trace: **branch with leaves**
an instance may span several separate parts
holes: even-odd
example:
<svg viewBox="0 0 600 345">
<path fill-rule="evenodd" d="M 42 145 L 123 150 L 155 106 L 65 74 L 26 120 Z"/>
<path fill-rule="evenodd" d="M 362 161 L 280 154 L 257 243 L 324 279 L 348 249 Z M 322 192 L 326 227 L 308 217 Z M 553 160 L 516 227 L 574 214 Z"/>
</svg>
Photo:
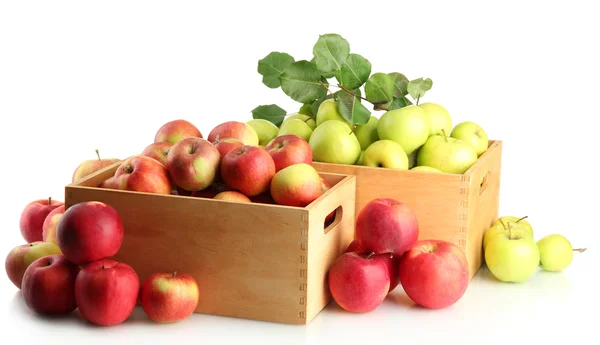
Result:
<svg viewBox="0 0 600 345">
<path fill-rule="evenodd" d="M 359 54 L 351 53 L 348 41 L 338 34 L 321 34 L 312 49 L 312 60 L 296 60 L 290 55 L 283 52 L 271 52 L 258 62 L 257 72 L 262 76 L 262 83 L 272 89 L 280 88 L 288 97 L 302 104 L 301 109 L 316 115 L 320 105 L 324 100 L 333 98 L 337 101 L 339 113 L 353 125 L 367 123 L 371 115 L 371 110 L 364 105 L 363 101 L 371 104 L 370 108 L 375 111 L 386 111 L 402 108 L 419 102 L 426 92 L 432 88 L 432 80 L 428 78 L 421 78 L 410 80 L 403 74 L 398 72 L 385 73 L 379 72 L 371 74 L 372 70 L 371 62 Z M 279 126 L 283 121 L 287 113 L 284 109 L 274 104 L 260 105 L 251 111 L 253 118 L 265 119 Z"/>
</svg>

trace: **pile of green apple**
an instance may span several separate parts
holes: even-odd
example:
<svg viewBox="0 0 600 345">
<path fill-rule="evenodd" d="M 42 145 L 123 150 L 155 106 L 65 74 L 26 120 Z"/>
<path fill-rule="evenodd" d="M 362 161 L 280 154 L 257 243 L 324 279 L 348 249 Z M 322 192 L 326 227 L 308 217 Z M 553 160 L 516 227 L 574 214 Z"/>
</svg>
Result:
<svg viewBox="0 0 600 345">
<path fill-rule="evenodd" d="M 560 234 L 549 234 L 540 239 L 536 243 L 532 226 L 524 217 L 504 216 L 497 219 L 489 229 L 484 233 L 483 246 L 486 264 L 491 273 L 500 281 L 518 283 L 525 282 L 535 274 L 540 268 L 546 271 L 557 272 L 565 269 L 572 263 L 574 252 L 582 252 L 587 249 L 574 249 L 568 239 Z"/>
<path fill-rule="evenodd" d="M 246 122 L 258 132 L 261 143 L 266 144 L 281 135 L 293 134 L 302 137 L 310 144 L 315 162 L 356 165 L 404 170 L 415 170 L 461 174 L 467 171 L 471 166 L 488 148 L 488 136 L 482 127 L 471 121 L 460 122 L 453 127 L 452 119 L 447 109 L 439 104 L 429 102 L 387 111 L 379 117 L 372 114 L 366 124 L 352 124 L 340 114 L 337 100 L 328 98 L 319 105 L 317 113 L 313 115 L 307 107 L 301 108 L 299 112 L 287 115 L 279 127 L 265 119 L 253 119 Z"/>
</svg>

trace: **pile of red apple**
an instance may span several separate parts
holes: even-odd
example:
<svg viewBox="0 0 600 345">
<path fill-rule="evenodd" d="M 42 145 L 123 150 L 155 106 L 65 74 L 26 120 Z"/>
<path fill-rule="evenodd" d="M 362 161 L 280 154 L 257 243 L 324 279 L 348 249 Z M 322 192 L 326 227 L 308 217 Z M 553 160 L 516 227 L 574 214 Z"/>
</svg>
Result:
<svg viewBox="0 0 600 345">
<path fill-rule="evenodd" d="M 230 121 L 218 124 L 205 139 L 197 127 L 185 120 L 173 120 L 160 127 L 154 137 L 154 142 L 148 145 L 143 151 L 124 160 L 113 175 L 102 183 L 100 187 L 142 192 L 164 194 L 173 194 L 217 199 L 240 202 L 256 202 L 303 207 L 315 200 L 331 187 L 318 173 L 312 165 L 312 151 L 307 141 L 297 135 L 283 135 L 273 139 L 265 146 L 260 145 L 257 133 L 250 125 L 236 121 Z M 86 173 L 107 166 L 96 163 L 97 169 L 87 169 Z"/>
<path fill-rule="evenodd" d="M 21 292 L 26 305 L 35 312 L 44 315 L 62 315 L 69 314 L 78 309 L 82 318 L 94 324 L 105 326 L 117 325 L 128 319 L 138 302 L 150 319 L 159 322 L 173 322 L 182 320 L 191 315 L 198 305 L 200 294 L 197 283 L 194 278 L 186 274 L 156 272 L 141 284 L 135 270 L 126 263 L 109 259 L 119 252 L 124 236 L 124 230 L 120 215 L 110 205 L 100 202 L 84 202 L 73 205 L 65 211 L 63 202 L 50 200 L 39 200 L 27 204 L 21 216 L 21 232 L 28 243 L 14 248 L 6 257 L 5 266 L 8 277 Z"/>
<path fill-rule="evenodd" d="M 419 228 L 417 218 L 407 205 L 397 200 L 386 198 L 373 199 L 364 206 L 357 217 L 355 231 L 355 240 L 351 242 L 346 250 L 332 265 L 328 273 L 328 283 L 332 296 L 339 306 L 348 311 L 361 313 L 373 311 L 383 302 L 387 295 L 400 284 L 409 298 L 416 304 L 426 308 L 437 309 L 447 307 L 457 302 L 465 293 L 469 283 L 469 270 L 465 253 L 453 243 L 439 240 L 418 240 Z"/>
</svg>

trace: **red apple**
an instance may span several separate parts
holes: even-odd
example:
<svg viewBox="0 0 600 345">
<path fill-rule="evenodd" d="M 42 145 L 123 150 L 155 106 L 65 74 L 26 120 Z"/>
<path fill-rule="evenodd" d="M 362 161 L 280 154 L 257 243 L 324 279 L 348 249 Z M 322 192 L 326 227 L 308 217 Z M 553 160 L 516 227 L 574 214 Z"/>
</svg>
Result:
<svg viewBox="0 0 600 345">
<path fill-rule="evenodd" d="M 399 256 L 412 247 L 418 238 L 419 230 L 417 219 L 415 215 L 409 207 L 404 203 L 388 198 L 377 198 L 368 202 L 362 209 L 357 217 L 355 230 L 357 239 L 361 246 L 370 252 L 375 252 L 376 254 L 389 253 Z"/>
<path fill-rule="evenodd" d="M 401 257 L 399 269 L 400 282 L 408 297 L 417 304 L 426 308 L 437 309 L 448 307 L 458 301 L 465 293 L 469 283 L 469 269 L 465 254 L 456 244 L 439 240 L 420 240 Z"/>
<path fill-rule="evenodd" d="M 77 308 L 75 297 L 75 284 L 76 278 L 80 270 L 78 266 L 70 261 L 61 254 L 54 254 L 39 258 L 30 264 L 26 270 L 23 277 L 21 291 L 26 305 L 32 310 L 41 314 L 53 314 L 57 315 L 70 313 Z"/>
<path fill-rule="evenodd" d="M 213 142 L 222 140 L 227 138 L 231 138 L 236 139 L 240 141 L 245 145 L 257 146 L 259 144 L 259 140 L 257 132 L 249 125 L 245 123 L 237 121 L 230 121 L 219 124 L 209 133 L 208 141 Z"/>
<path fill-rule="evenodd" d="M 351 242 L 350 243 L 345 251 L 346 252 L 352 252 L 363 253 L 367 253 L 367 251 L 363 248 L 362 247 L 356 239 Z"/>
<path fill-rule="evenodd" d="M 18 246 L 10 251 L 5 260 L 5 270 L 9 279 L 17 288 L 21 288 L 23 276 L 26 270 L 32 262 L 42 257 L 54 254 L 62 254 L 57 244 L 50 242 L 44 242 L 40 241 Z"/>
<path fill-rule="evenodd" d="M 170 194 L 172 189 L 171 178 L 166 167 L 156 160 L 147 156 L 135 155 L 125 160 L 116 171 L 114 176 L 116 188 L 122 190 L 160 194 Z"/>
<path fill-rule="evenodd" d="M 231 138 L 225 138 L 223 139 L 219 139 L 212 143 L 219 152 L 221 157 L 226 156 L 224 155 L 233 149 L 238 148 L 244 146 L 244 143 L 237 139 Z"/>
<path fill-rule="evenodd" d="M 205 139 L 199 138 L 186 138 L 171 147 L 167 157 L 167 167 L 169 174 L 177 186 L 189 191 L 195 191 L 204 189 L 210 186 L 215 180 L 218 173 L 221 158 L 218 150 L 210 142 Z"/>
<path fill-rule="evenodd" d="M 72 178 L 72 182 L 73 182 L 111 165 L 121 160 L 114 158 L 101 158 L 98 150 L 95 150 L 97 157 L 97 159 L 86 160 L 80 163 L 73 173 Z"/>
<path fill-rule="evenodd" d="M 116 181 L 114 176 L 111 176 L 102 182 L 98 187 L 98 188 L 113 189 L 118 189 L 118 186 L 116 185 Z"/>
<path fill-rule="evenodd" d="M 166 166 L 167 162 L 167 156 L 169 151 L 173 144 L 166 142 L 155 142 L 150 144 L 142 151 L 141 155 L 149 157 L 154 159 L 158 161 L 162 164 Z"/>
<path fill-rule="evenodd" d="M 124 322 L 132 313 L 137 303 L 140 289 L 139 277 L 133 268 L 127 264 L 111 260 L 105 259 L 92 262 L 85 266 L 78 275 L 75 282 L 75 298 L 80 312 L 83 318 L 94 324 L 104 326 L 111 326 Z"/>
<path fill-rule="evenodd" d="M 224 156 L 221 162 L 221 177 L 224 183 L 249 197 L 256 196 L 268 190 L 272 179 L 275 174 L 275 165 L 269 153 L 263 148 L 256 146 L 245 145 L 245 146 L 231 150 Z"/>
<path fill-rule="evenodd" d="M 140 292 L 140 303 L 145 313 L 151 320 L 162 323 L 167 323 L 181 321 L 192 315 L 198 305 L 200 293 L 196 280 L 192 276 L 185 274 L 177 274 L 177 271 L 172 273 L 155 273 L 151 275 L 143 282 Z"/>
<path fill-rule="evenodd" d="M 56 208 L 64 205 L 64 202 L 49 198 L 47 199 L 42 199 L 33 201 L 27 204 L 23 210 L 20 217 L 20 230 L 24 239 L 29 243 L 43 240 L 43 224 L 48 214 Z"/>
<path fill-rule="evenodd" d="M 390 283 L 389 292 L 393 291 L 399 283 L 399 269 L 400 257 L 391 255 L 393 254 L 383 253 L 385 254 L 376 254 L 372 256 L 373 259 L 383 261 L 388 269 L 390 277 Z M 353 240 L 348 246 L 345 252 L 355 252 L 359 254 L 369 254 L 365 249 L 361 247 L 357 240 Z"/>
<path fill-rule="evenodd" d="M 124 235 L 124 230 L 122 221 L 120 216 L 112 206 L 102 202 L 91 201 L 78 203 L 68 208 L 59 221 L 56 230 L 56 236 L 57 242 L 63 254 L 71 261 L 79 265 L 83 265 L 93 261 L 111 257 L 117 253 L 121 246 Z"/>
<path fill-rule="evenodd" d="M 296 135 L 290 134 L 279 136 L 272 140 L 265 148 L 273 158 L 276 167 L 276 171 L 279 171 L 293 164 L 301 163 L 312 164 L 313 157 L 311 148 L 306 140 Z"/>
<path fill-rule="evenodd" d="M 42 229 L 42 241 L 57 243 L 56 238 L 56 227 L 60 219 L 65 211 L 65 205 L 61 205 L 50 212 L 46 218 L 43 224 Z"/>
<path fill-rule="evenodd" d="M 239 192 L 235 191 L 224 191 L 214 196 L 213 199 L 223 200 L 227 201 L 246 202 L 250 203 L 251 201 L 247 196 Z"/>
<path fill-rule="evenodd" d="M 333 298 L 339 306 L 347 311 L 361 313 L 370 312 L 377 308 L 383 301 L 389 292 L 390 280 L 388 268 L 383 261 L 374 259 L 366 254 L 361 254 L 353 252 L 343 254 L 337 258 L 331 266 L 328 273 L 328 284 Z"/>
<path fill-rule="evenodd" d="M 186 138 L 191 137 L 202 138 L 202 134 L 198 128 L 188 121 L 181 119 L 170 121 L 161 126 L 155 135 L 154 142 L 166 142 L 171 144 L 175 144 L 180 141 Z"/>
<path fill-rule="evenodd" d="M 320 175 L 312 165 L 304 163 L 299 163 L 288 166 L 275 174 L 272 180 L 270 188 L 271 194 L 277 204 L 282 205 L 304 207 L 311 203 L 323 194 Z"/>
</svg>

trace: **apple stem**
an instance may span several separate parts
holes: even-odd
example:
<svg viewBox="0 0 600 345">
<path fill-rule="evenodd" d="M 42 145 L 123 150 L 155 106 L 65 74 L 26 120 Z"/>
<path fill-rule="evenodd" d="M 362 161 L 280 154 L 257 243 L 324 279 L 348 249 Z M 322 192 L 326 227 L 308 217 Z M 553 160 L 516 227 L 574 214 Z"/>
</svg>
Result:
<svg viewBox="0 0 600 345">
<path fill-rule="evenodd" d="M 367 257 L 366 259 L 368 260 L 369 259 L 376 254 L 375 252 L 371 252 Z"/>
<path fill-rule="evenodd" d="M 512 233 L 511 229 L 512 230 L 511 224 L 512 223 L 508 222 L 508 229 L 507 229 L 509 233 L 509 239 L 513 240 L 511 239 L 514 239 L 512 237 Z"/>
<path fill-rule="evenodd" d="M 29 246 L 32 247 L 33 245 L 33 243 L 30 243 Z"/>
<path fill-rule="evenodd" d="M 97 148 L 95 151 L 97 155 L 99 161 L 101 161 L 101 158 L 99 154 L 99 150 Z"/>
<path fill-rule="evenodd" d="M 505 224 L 502 219 L 499 219 L 499 220 L 502 225 L 505 231 L 506 229 L 507 231 L 507 228 Z"/>
<path fill-rule="evenodd" d="M 395 258 L 394 257 L 392 252 L 389 253 L 391 259 Z"/>
<path fill-rule="evenodd" d="M 521 218 L 516 221 L 517 224 L 518 222 L 527 218 L 529 217 L 527 216 L 525 216 Z"/>
<path fill-rule="evenodd" d="M 175 271 L 172 273 L 172 277 L 175 277 L 177 275 L 177 271 Z"/>
<path fill-rule="evenodd" d="M 577 248 L 572 250 L 575 252 L 579 252 L 582 253 L 586 251 L 588 249 L 586 248 Z"/>
<path fill-rule="evenodd" d="M 100 268 L 104 270 L 105 269 L 105 265 L 101 265 L 103 266 Z"/>
<path fill-rule="evenodd" d="M 49 197 L 48 200 L 48 204 L 51 205 L 52 201 L 52 197 Z"/>
<path fill-rule="evenodd" d="M 416 101 L 416 103 L 414 104 L 418 105 L 419 104 L 420 96 L 421 95 L 418 95 Z"/>
<path fill-rule="evenodd" d="M 123 170 L 129 173 L 132 173 L 133 171 L 133 169 L 131 165 L 127 165 L 123 167 Z"/>
<path fill-rule="evenodd" d="M 447 142 L 448 142 L 446 130 L 445 132 L 445 129 L 442 128 L 441 131 L 443 135 L 444 140 Z"/>
</svg>

